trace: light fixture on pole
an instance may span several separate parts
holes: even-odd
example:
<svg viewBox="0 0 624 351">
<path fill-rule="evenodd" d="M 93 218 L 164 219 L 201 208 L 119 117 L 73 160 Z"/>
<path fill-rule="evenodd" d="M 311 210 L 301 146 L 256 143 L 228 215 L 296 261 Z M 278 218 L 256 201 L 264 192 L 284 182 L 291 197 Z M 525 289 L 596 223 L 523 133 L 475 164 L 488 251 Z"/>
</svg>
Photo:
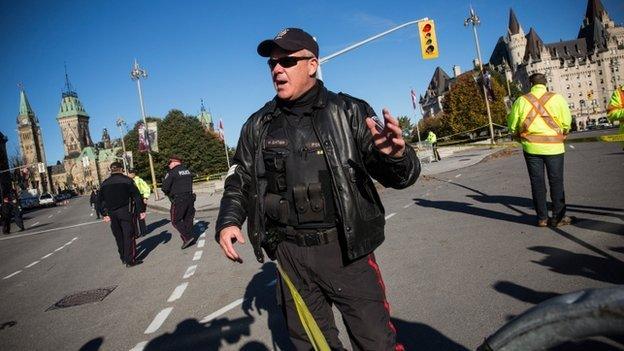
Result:
<svg viewBox="0 0 624 351">
<path fill-rule="evenodd" d="M 493 127 L 490 108 L 489 103 L 488 96 L 485 84 L 485 78 L 483 70 L 482 60 L 481 56 L 480 47 L 476 26 L 480 25 L 480 19 L 476 14 L 473 8 L 471 6 L 470 11 L 470 15 L 464 22 L 464 26 L 472 25 L 474 34 L 476 47 L 478 58 L 478 64 L 479 72 L 481 76 L 481 80 L 486 107 L 488 119 L 491 141 L 492 146 L 495 144 Z"/>
<path fill-rule="evenodd" d="M 124 129 L 122 129 L 122 126 L 125 126 L 125 122 L 123 118 L 122 117 L 118 117 L 116 121 L 116 124 L 120 130 L 122 147 L 123 153 L 122 158 L 124 167 L 124 171 L 127 175 L 128 169 L 128 167 L 126 157 L 126 150 L 124 138 Z"/>
<path fill-rule="evenodd" d="M 131 79 L 137 82 L 137 87 L 139 96 L 142 118 L 144 126 L 145 133 L 147 133 L 147 125 L 141 87 L 140 80 L 142 77 L 143 79 L 147 78 L 147 74 L 146 70 L 140 68 L 138 63 L 136 59 L 135 60 L 132 69 L 130 73 Z M 151 174 L 153 188 L 156 200 L 159 200 L 159 195 L 157 191 L 157 187 L 153 159 L 151 153 L 151 145 L 148 138 L 145 134 L 145 139 L 148 144 L 148 156 Z"/>
</svg>

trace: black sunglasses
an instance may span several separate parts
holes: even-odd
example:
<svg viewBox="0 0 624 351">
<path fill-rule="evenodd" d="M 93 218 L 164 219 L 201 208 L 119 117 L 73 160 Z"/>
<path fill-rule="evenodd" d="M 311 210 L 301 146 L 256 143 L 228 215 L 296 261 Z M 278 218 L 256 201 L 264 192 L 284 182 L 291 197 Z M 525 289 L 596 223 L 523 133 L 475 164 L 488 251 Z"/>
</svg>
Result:
<svg viewBox="0 0 624 351">
<path fill-rule="evenodd" d="M 271 69 L 274 69 L 277 64 L 279 63 L 281 67 L 288 68 L 295 66 L 299 61 L 304 60 L 308 60 L 313 58 L 315 57 L 301 57 L 285 56 L 278 59 L 272 59 L 272 58 L 267 61 L 268 64 Z"/>
</svg>

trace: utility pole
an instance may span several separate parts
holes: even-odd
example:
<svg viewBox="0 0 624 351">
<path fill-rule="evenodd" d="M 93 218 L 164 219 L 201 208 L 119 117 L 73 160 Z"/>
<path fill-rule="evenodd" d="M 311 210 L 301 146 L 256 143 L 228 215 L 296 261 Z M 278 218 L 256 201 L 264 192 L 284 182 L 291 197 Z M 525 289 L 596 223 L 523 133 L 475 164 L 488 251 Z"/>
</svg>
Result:
<svg viewBox="0 0 624 351">
<path fill-rule="evenodd" d="M 124 119 L 121 116 L 117 118 L 116 123 L 120 131 L 121 136 L 121 140 L 123 153 L 122 158 L 124 167 L 124 171 L 126 175 L 128 171 L 128 167 L 126 157 L 126 150 L 124 138 L 124 131 L 122 127 L 125 123 Z"/>
<path fill-rule="evenodd" d="M 151 152 L 151 145 L 148 138 L 147 133 L 147 125 L 144 105 L 141 87 L 140 80 L 142 77 L 143 79 L 147 78 L 147 74 L 146 70 L 140 68 L 138 63 L 136 59 L 135 60 L 130 75 L 132 80 L 135 80 L 137 83 L 137 87 L 139 96 L 142 118 L 144 126 L 145 134 L 146 132 L 145 139 L 148 144 L 148 155 L 150 168 L 153 187 L 154 192 L 156 200 L 159 200 L 159 195 L 157 191 L 157 185 L 156 180 L 153 160 Z"/>
<path fill-rule="evenodd" d="M 485 78 L 483 70 L 482 60 L 481 56 L 480 47 L 476 26 L 480 25 L 480 20 L 471 6 L 470 11 L 470 15 L 464 22 L 464 26 L 472 25 L 475 41 L 478 58 L 478 64 L 480 73 L 486 107 L 488 119 L 490 133 L 491 139 L 491 145 L 495 144 L 493 127 L 490 108 L 487 92 L 485 84 Z"/>
</svg>

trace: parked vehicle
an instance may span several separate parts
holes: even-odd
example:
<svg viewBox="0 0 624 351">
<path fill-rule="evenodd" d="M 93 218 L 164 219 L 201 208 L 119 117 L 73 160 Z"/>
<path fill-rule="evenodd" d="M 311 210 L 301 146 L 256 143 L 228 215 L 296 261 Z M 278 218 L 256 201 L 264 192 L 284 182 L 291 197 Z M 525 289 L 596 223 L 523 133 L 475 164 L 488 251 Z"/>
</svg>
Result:
<svg viewBox="0 0 624 351">
<path fill-rule="evenodd" d="M 20 198 L 20 204 L 23 210 L 24 209 L 28 209 L 33 208 L 39 206 L 39 199 L 36 197 L 24 197 Z"/>
<path fill-rule="evenodd" d="M 39 198 L 39 205 L 42 206 L 55 206 L 56 204 L 54 199 L 52 195 L 48 193 L 43 193 Z"/>
<path fill-rule="evenodd" d="M 586 126 L 587 129 L 590 130 L 596 129 L 596 121 L 592 119 L 590 120 L 588 120 Z"/>
<path fill-rule="evenodd" d="M 599 117 L 596 126 L 598 128 L 610 128 L 613 126 L 606 117 Z"/>
</svg>

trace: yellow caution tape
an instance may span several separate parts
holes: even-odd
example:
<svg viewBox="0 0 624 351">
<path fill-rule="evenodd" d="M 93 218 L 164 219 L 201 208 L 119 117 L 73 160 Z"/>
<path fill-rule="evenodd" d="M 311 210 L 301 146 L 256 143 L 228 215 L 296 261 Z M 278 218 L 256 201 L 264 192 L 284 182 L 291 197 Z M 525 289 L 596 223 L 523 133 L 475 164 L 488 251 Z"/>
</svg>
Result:
<svg viewBox="0 0 624 351">
<path fill-rule="evenodd" d="M 289 289 L 294 301 L 297 312 L 301 322 L 312 345 L 315 351 L 330 351 L 330 347 L 308 308 L 292 282 L 278 263 L 277 267 L 283 280 L 284 280 Z"/>
</svg>

